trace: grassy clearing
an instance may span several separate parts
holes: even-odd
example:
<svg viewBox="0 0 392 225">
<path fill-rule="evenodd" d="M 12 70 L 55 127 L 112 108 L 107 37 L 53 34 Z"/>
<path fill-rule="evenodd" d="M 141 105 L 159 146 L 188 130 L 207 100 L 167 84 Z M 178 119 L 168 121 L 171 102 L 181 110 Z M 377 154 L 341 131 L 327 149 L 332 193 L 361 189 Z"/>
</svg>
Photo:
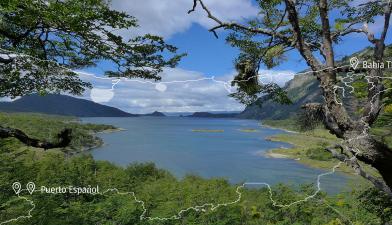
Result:
<svg viewBox="0 0 392 225">
<path fill-rule="evenodd" d="M 263 121 L 263 125 L 291 131 L 295 133 L 284 134 L 268 137 L 268 140 L 288 143 L 292 145 L 292 148 L 286 149 L 281 148 L 277 149 L 273 149 L 266 155 L 270 157 L 274 157 L 274 154 L 283 157 L 294 159 L 300 163 L 310 167 L 329 170 L 340 162 L 337 159 L 333 158 L 329 152 L 325 151 L 325 148 L 341 141 L 342 140 L 329 133 L 329 131 L 323 128 L 317 128 L 311 131 L 302 132 L 297 128 L 299 127 L 294 119 L 288 119 L 284 120 L 267 120 Z M 345 164 L 341 164 L 338 170 L 350 175 L 354 175 L 353 169 Z M 367 165 L 363 165 L 371 175 L 379 176 L 378 172 Z M 377 128 L 385 132 L 386 132 L 385 128 Z"/>
<path fill-rule="evenodd" d="M 276 141 L 290 143 L 294 147 L 287 149 L 280 148 L 278 149 L 274 149 L 269 152 L 279 154 L 285 155 L 289 158 L 295 159 L 299 162 L 308 166 L 316 168 L 326 169 L 330 169 L 340 161 L 333 158 L 330 153 L 326 152 L 324 148 L 338 142 L 338 139 L 328 135 L 328 133 L 324 130 L 318 129 L 311 133 L 305 133 L 283 134 L 278 135 L 267 138 L 272 141 Z M 340 166 L 340 171 L 352 174 L 353 170 L 345 165 Z"/>
<path fill-rule="evenodd" d="M 288 149 L 279 148 L 279 149 L 271 149 L 268 155 L 272 157 L 276 154 L 283 155 L 289 158 L 294 159 L 303 164 L 314 168 L 318 168 L 328 170 L 340 162 L 333 158 L 330 153 L 324 150 L 327 147 L 339 142 L 341 141 L 333 135 L 330 134 L 326 129 L 318 128 L 312 131 L 304 132 L 300 132 L 294 119 L 288 119 L 284 120 L 269 120 L 263 121 L 263 125 L 293 131 L 296 133 L 285 134 L 281 134 L 267 138 L 269 139 L 267 140 L 290 143 L 293 147 Z M 353 170 L 344 164 L 342 164 L 338 170 L 349 174 L 353 174 Z"/>
<path fill-rule="evenodd" d="M 297 132 L 299 131 L 299 127 L 295 119 L 285 119 L 283 120 L 263 120 L 262 123 L 263 126 L 271 127 L 276 128 L 293 131 Z"/>
</svg>

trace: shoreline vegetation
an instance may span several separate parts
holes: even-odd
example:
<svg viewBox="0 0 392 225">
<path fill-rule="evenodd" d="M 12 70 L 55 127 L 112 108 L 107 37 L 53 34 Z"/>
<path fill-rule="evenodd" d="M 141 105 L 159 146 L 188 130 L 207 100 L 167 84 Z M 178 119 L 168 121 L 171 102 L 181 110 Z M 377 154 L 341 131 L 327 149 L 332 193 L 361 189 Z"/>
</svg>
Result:
<svg viewBox="0 0 392 225">
<path fill-rule="evenodd" d="M 96 134 L 119 132 L 125 130 L 122 128 L 118 128 L 111 125 L 82 123 L 80 119 L 76 117 L 53 115 L 34 113 L 6 113 L 2 112 L 0 115 L 0 122 L 3 126 L 7 126 L 22 130 L 28 135 L 32 137 L 49 141 L 55 141 L 57 133 L 66 128 L 72 128 L 72 140 L 69 146 L 63 149 L 54 149 L 50 151 L 60 151 L 72 155 L 88 151 L 100 147 L 104 144 L 103 140 Z M 14 142 L 18 142 L 15 139 Z M 32 147 L 26 147 L 33 149 Z"/>
<path fill-rule="evenodd" d="M 118 132 L 125 131 L 127 130 L 123 128 L 119 128 L 115 127 L 116 128 L 108 128 L 108 129 L 97 132 L 95 133 L 98 134 L 113 133 Z"/>
<path fill-rule="evenodd" d="M 290 119 L 276 120 L 262 120 L 262 126 L 265 127 L 284 130 L 289 133 L 271 136 L 267 137 L 266 140 L 276 142 L 283 142 L 292 145 L 288 148 L 284 147 L 272 149 L 264 153 L 263 156 L 265 157 L 281 159 L 291 159 L 306 166 L 317 169 L 330 170 L 340 162 L 337 159 L 333 158 L 329 152 L 325 151 L 325 148 L 341 141 L 338 138 L 328 132 L 325 128 L 319 127 L 311 131 L 302 132 L 298 128 L 295 119 L 291 118 Z M 362 183 L 367 182 L 355 173 L 353 169 L 342 162 L 337 170 L 357 180 Z M 366 165 L 362 165 L 369 170 L 372 175 L 379 176 L 379 174 L 373 169 Z"/>
<path fill-rule="evenodd" d="M 302 132 L 298 130 L 295 119 L 285 119 L 283 120 L 263 120 L 261 126 L 276 129 L 280 129 L 286 131 L 287 133 L 266 137 L 266 140 L 276 142 L 283 142 L 292 145 L 288 148 L 278 148 L 272 149 L 264 153 L 264 157 L 275 158 L 283 158 L 296 160 L 297 162 L 310 167 L 325 170 L 329 170 L 339 163 L 339 161 L 333 158 L 329 153 L 323 149 L 333 144 L 339 142 L 339 139 L 332 135 L 326 130 L 322 128 L 317 128 L 312 131 Z M 355 175 L 354 171 L 349 167 L 342 163 L 337 170 L 349 175 Z"/>
</svg>

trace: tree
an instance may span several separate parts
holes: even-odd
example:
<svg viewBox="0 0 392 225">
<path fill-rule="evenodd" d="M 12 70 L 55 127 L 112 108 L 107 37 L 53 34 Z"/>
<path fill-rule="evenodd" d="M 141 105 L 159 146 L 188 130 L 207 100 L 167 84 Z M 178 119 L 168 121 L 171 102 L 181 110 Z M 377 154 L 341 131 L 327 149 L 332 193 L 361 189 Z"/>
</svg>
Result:
<svg viewBox="0 0 392 225">
<path fill-rule="evenodd" d="M 188 13 L 194 12 L 199 4 L 206 13 L 208 17 L 218 24 L 209 30 L 217 36 L 216 30 L 222 28 L 232 31 L 227 40 L 232 46 L 239 47 L 241 52 L 238 58 L 239 62 L 250 62 L 254 69 L 253 76 L 258 76 L 257 69 L 260 65 L 265 65 L 270 68 L 280 64 L 288 51 L 297 51 L 307 64 L 317 79 L 325 101 L 321 104 L 310 104 L 312 108 L 322 112 L 323 123 L 330 132 L 344 141 L 328 149 L 334 156 L 350 165 L 362 176 L 369 180 L 377 187 L 392 196 L 392 150 L 385 144 L 379 141 L 370 134 L 370 128 L 378 117 L 383 107 L 383 94 L 386 90 L 383 84 L 384 72 L 381 68 L 374 68 L 366 70 L 367 90 L 367 101 L 363 108 L 362 115 L 356 118 L 349 114 L 344 105 L 338 101 L 344 96 L 337 89 L 339 82 L 338 76 L 339 72 L 359 72 L 347 65 L 337 67 L 337 60 L 334 54 L 334 50 L 341 42 L 344 36 L 363 33 L 374 49 L 371 60 L 380 63 L 384 61 L 385 43 L 389 27 L 392 5 L 390 1 L 373 0 L 356 6 L 355 0 L 257 0 L 260 11 L 260 15 L 246 23 L 225 22 L 214 16 L 202 0 L 194 0 L 192 9 Z M 383 17 L 384 22 L 379 38 L 369 31 L 367 24 L 374 21 L 377 16 Z M 358 160 L 375 168 L 381 174 L 382 179 L 370 175 L 363 170 Z M 260 85 L 259 93 L 252 88 L 250 92 L 240 86 L 238 92 L 252 95 L 263 92 L 265 86 Z M 256 78 L 252 85 L 258 85 Z"/>
<path fill-rule="evenodd" d="M 63 1 L 53 0 L 5 0 L 0 2 L 0 97 L 16 97 L 34 93 L 44 94 L 66 92 L 77 95 L 83 93 L 86 88 L 90 88 L 91 84 L 82 81 L 74 70 L 96 65 L 99 62 L 105 61 L 114 65 L 113 70 L 105 71 L 106 75 L 112 77 L 140 78 L 160 80 L 159 74 L 163 67 L 174 67 L 183 55 L 176 55 L 176 47 L 166 44 L 161 37 L 151 35 L 137 36 L 126 40 L 115 31 L 137 27 L 137 19 L 122 12 L 110 9 L 109 4 L 106 0 L 67 0 Z M 49 143 L 38 140 L 31 139 L 21 131 L 16 129 L 0 127 L 1 137 L 14 137 L 29 145 L 40 147 L 43 143 L 46 148 L 56 147 L 66 145 L 70 136 L 70 131 L 63 131 L 59 143 Z"/>
</svg>

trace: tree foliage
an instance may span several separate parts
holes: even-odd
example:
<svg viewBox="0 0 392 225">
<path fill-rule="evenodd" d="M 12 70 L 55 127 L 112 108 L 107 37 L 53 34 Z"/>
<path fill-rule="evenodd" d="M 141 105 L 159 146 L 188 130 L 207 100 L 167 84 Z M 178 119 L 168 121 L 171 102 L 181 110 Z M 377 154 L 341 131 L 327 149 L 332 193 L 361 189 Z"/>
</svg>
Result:
<svg viewBox="0 0 392 225">
<path fill-rule="evenodd" d="M 237 60 L 236 65 L 236 69 L 238 73 L 234 78 L 230 85 L 237 87 L 237 91 L 229 95 L 243 104 L 250 105 L 256 102 L 261 103 L 260 101 L 256 101 L 262 96 L 265 96 L 270 99 L 272 99 L 276 102 L 283 104 L 290 104 L 292 103 L 287 94 L 281 87 L 274 83 L 261 83 L 259 79 L 258 68 L 258 63 L 251 59 L 246 59 L 246 56 L 242 56 Z"/>
<path fill-rule="evenodd" d="M 108 0 L 68 0 L 64 1 L 50 0 L 5 0 L 0 2 L 0 72 L 1 76 L 0 95 L 14 97 L 33 93 L 62 92 L 69 92 L 73 94 L 81 94 L 85 88 L 91 87 L 89 83 L 83 82 L 74 70 L 97 65 L 100 62 L 108 62 L 113 65 L 111 70 L 105 71 L 106 75 L 115 77 L 142 78 L 160 80 L 159 74 L 163 67 L 174 67 L 183 55 L 176 55 L 176 47 L 166 44 L 162 38 L 154 35 L 135 36 L 132 29 L 138 26 L 136 18 L 123 12 L 116 11 L 111 9 Z M 119 34 L 119 31 L 126 31 L 131 38 L 127 39 Z"/>
</svg>

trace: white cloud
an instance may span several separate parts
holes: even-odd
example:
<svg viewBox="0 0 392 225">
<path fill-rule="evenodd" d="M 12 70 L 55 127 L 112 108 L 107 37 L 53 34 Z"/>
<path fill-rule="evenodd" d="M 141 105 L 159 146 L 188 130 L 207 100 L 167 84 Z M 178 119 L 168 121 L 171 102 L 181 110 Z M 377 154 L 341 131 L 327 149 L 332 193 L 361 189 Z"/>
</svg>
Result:
<svg viewBox="0 0 392 225">
<path fill-rule="evenodd" d="M 151 81 L 138 79 L 126 80 L 122 79 L 114 88 L 114 96 L 107 104 L 132 113 L 149 113 L 154 111 L 171 112 L 219 111 L 239 111 L 244 109 L 244 106 L 240 104 L 228 96 L 229 93 L 224 84 L 229 84 L 233 77 L 234 73 L 223 76 L 216 77 L 215 81 L 201 73 L 178 68 L 172 69 L 167 67 L 161 75 L 163 79 L 160 83 L 155 83 Z M 271 82 L 275 82 L 282 85 L 294 76 L 293 71 L 279 71 L 265 70 L 260 72 L 260 80 L 265 83 Z M 82 74 L 81 77 L 85 80 L 91 82 L 95 88 L 101 90 L 105 89 L 110 92 L 114 82 L 109 78 L 99 79 L 93 77 L 92 75 Z M 87 91 L 83 97 L 91 100 L 91 91 Z M 99 99 L 106 99 L 105 96 L 98 95 Z"/>
<path fill-rule="evenodd" d="M 286 82 L 294 78 L 295 74 L 295 72 L 294 71 L 286 70 L 282 71 L 270 70 L 260 70 L 259 73 L 259 75 L 261 82 L 266 83 L 275 83 L 282 87 L 284 86 Z"/>
<path fill-rule="evenodd" d="M 188 10 L 192 8 L 193 0 L 113 0 L 112 4 L 112 8 L 120 11 L 124 11 L 138 19 L 140 27 L 129 31 L 121 31 L 121 34 L 128 37 L 130 36 L 148 33 L 169 37 L 173 34 L 186 31 L 193 23 L 195 23 L 207 28 L 215 25 L 214 22 L 207 18 L 205 13 L 199 5 L 192 14 L 187 14 Z M 205 0 L 204 2 L 213 13 L 219 18 L 225 21 L 239 21 L 245 18 L 249 18 L 257 15 L 258 11 L 256 7 L 252 5 L 251 0 Z"/>
<path fill-rule="evenodd" d="M 94 102 L 101 103 L 109 102 L 114 96 L 114 92 L 113 89 L 109 89 L 93 88 L 90 92 L 90 97 Z"/>
<path fill-rule="evenodd" d="M 155 83 L 151 81 L 138 79 L 126 80 L 122 79 L 114 88 L 114 96 L 111 101 L 105 104 L 119 108 L 132 113 L 147 113 L 155 111 L 172 112 L 217 111 L 235 111 L 242 110 L 243 106 L 227 96 L 229 94 L 221 83 L 217 83 L 211 80 L 203 80 L 205 77 L 201 73 L 179 69 L 171 69 L 167 68 L 162 74 L 162 83 Z M 112 87 L 112 81 L 109 79 L 97 79 L 82 73 L 81 77 L 85 80 L 91 82 L 95 88 L 99 86 L 99 90 L 106 89 L 109 91 Z M 91 91 L 87 91 L 83 97 L 91 100 Z M 220 79 L 232 77 L 226 76 Z M 166 87 L 165 91 L 162 86 Z"/>
</svg>

